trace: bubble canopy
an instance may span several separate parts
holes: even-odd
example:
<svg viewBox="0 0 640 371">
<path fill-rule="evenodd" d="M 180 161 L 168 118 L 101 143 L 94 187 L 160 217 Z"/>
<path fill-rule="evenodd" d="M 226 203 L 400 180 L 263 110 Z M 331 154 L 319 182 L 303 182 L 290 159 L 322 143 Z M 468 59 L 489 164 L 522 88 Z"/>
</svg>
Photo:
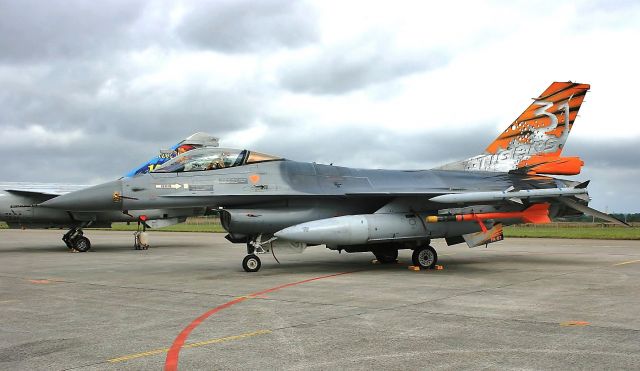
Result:
<svg viewBox="0 0 640 371">
<path fill-rule="evenodd" d="M 206 171 L 239 166 L 247 164 L 280 160 L 283 158 L 254 151 L 212 147 L 198 149 L 183 153 L 179 155 L 162 165 L 156 168 L 153 172 L 158 173 L 181 172 Z"/>
</svg>

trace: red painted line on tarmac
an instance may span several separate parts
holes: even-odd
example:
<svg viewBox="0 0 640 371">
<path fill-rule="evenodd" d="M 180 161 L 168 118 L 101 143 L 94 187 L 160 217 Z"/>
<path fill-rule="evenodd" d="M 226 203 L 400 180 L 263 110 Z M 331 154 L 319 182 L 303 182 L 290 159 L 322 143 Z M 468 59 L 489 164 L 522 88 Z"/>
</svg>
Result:
<svg viewBox="0 0 640 371">
<path fill-rule="evenodd" d="M 247 296 L 237 298 L 212 309 L 206 312 L 197 318 L 181 331 L 179 335 L 176 337 L 169 350 L 165 362 L 165 371 L 176 371 L 178 366 L 179 354 L 182 348 L 191 332 L 210 316 L 222 310 L 244 301 L 250 298 L 254 298 L 259 296 L 286 288 L 310 282 L 352 273 L 356 271 L 352 271 L 350 272 L 344 272 L 316 277 L 300 281 L 285 284 L 247 295 Z"/>
</svg>

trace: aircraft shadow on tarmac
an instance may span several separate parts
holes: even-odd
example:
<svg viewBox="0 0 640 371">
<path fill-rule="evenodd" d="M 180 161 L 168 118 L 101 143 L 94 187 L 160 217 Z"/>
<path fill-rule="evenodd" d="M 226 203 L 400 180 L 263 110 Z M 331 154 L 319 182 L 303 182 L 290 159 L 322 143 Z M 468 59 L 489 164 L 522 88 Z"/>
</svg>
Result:
<svg viewBox="0 0 640 371">
<path fill-rule="evenodd" d="M 92 247 L 90 251 L 75 254 L 88 254 L 110 252 L 121 252 L 130 251 L 143 254 L 154 249 L 193 248 L 209 248 L 197 243 L 192 243 L 186 242 L 182 243 L 178 246 L 174 244 L 166 243 L 158 243 L 148 250 L 136 250 L 132 247 L 133 237 L 131 243 L 127 243 L 107 245 L 101 245 Z M 13 253 L 17 252 L 24 253 L 36 253 L 49 252 L 68 253 L 69 249 L 62 244 L 49 245 L 39 244 L 33 244 L 31 245 L 23 245 L 18 247 L 4 248 L 0 249 L 0 254 L 7 253 Z"/>
<path fill-rule="evenodd" d="M 496 264 L 501 264 L 499 271 L 511 270 L 516 271 L 522 271 L 545 270 L 545 267 L 553 266 L 574 267 L 585 267 L 585 263 L 566 256 L 552 256 L 519 254 L 504 256 L 478 256 L 459 258 L 452 258 L 444 257 L 438 262 L 445 267 L 443 271 L 428 270 L 423 273 L 432 272 L 437 274 L 454 272 L 458 274 L 479 272 L 486 273 L 496 273 Z M 263 269 L 257 275 L 263 277 L 274 276 L 289 273 L 302 273 L 314 275 L 333 274 L 339 272 L 405 272 L 412 274 L 407 268 L 411 264 L 411 257 L 401 258 L 397 264 L 371 264 L 372 258 L 366 258 L 362 259 L 337 260 L 287 261 L 282 259 L 280 264 L 274 261 L 263 261 Z M 245 273 L 239 266 L 236 268 L 233 261 L 230 270 Z M 211 266 L 207 266 L 206 270 L 212 270 Z M 513 264 L 512 266 L 504 265 L 503 263 Z M 526 263 L 526 269 L 521 265 Z"/>
<path fill-rule="evenodd" d="M 577 260 L 573 254 L 550 254 L 521 252 L 497 251 L 495 255 L 482 253 L 464 256 L 448 256 L 444 252 L 438 262 L 445 267 L 444 272 L 451 271 L 460 272 L 495 272 L 496 264 L 500 264 L 500 270 L 510 269 L 518 270 L 522 268 L 521 264 L 527 264 L 527 270 L 542 269 L 546 266 L 563 266 L 567 267 L 576 266 L 585 266 L 585 261 Z M 402 271 L 407 270 L 407 266 L 412 265 L 411 256 L 399 256 L 399 263 L 393 264 L 372 264 L 374 257 L 367 254 L 354 254 L 350 256 L 327 256 L 321 259 L 305 260 L 298 258 L 289 259 L 285 256 L 279 258 L 280 264 L 273 260 L 270 255 L 264 257 L 264 270 L 258 273 L 262 276 L 267 276 L 281 274 L 288 272 L 316 274 L 330 274 L 338 272 L 363 271 Z M 204 246 L 200 243 L 185 241 L 179 246 L 173 243 L 164 243 L 160 241 L 148 250 L 134 250 L 130 244 L 122 243 L 94 246 L 89 252 L 72 254 L 80 256 L 87 254 L 113 253 L 146 254 L 151 253 L 155 250 L 184 249 L 210 249 L 210 246 Z M 13 253 L 28 254 L 56 253 L 72 255 L 64 245 L 34 244 L 30 245 L 0 249 L 0 255 Z M 205 259 L 203 271 L 209 271 L 220 267 L 219 257 L 212 250 L 210 262 Z M 236 259 L 224 257 L 229 261 L 226 266 L 234 270 L 243 271 Z M 512 267 L 506 266 L 502 263 L 512 264 Z M 238 249 L 239 257 L 243 253 Z"/>
</svg>

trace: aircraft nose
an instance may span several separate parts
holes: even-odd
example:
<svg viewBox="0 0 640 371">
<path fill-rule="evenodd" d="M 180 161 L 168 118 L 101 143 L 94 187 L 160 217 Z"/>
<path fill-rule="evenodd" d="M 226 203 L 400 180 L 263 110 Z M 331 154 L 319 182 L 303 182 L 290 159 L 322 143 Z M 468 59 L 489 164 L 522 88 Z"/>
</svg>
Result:
<svg viewBox="0 0 640 371">
<path fill-rule="evenodd" d="M 122 180 L 116 180 L 73 192 L 61 195 L 40 204 L 40 206 L 69 211 L 90 211 L 113 210 L 120 210 L 122 206 Z"/>
</svg>

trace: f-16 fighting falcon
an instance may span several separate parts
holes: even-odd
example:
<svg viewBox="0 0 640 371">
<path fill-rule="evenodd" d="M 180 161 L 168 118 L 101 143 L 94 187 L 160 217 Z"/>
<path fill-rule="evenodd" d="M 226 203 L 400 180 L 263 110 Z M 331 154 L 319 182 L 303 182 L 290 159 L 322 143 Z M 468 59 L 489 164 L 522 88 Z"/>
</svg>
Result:
<svg viewBox="0 0 640 371">
<path fill-rule="evenodd" d="M 433 268 L 437 261 L 437 253 L 430 243 L 433 239 L 444 238 L 448 245 L 466 242 L 469 248 L 503 240 L 502 226 L 521 223 L 548 223 L 552 217 L 587 214 L 615 223 L 625 224 L 608 215 L 588 207 L 587 182 L 575 182 L 548 175 L 579 175 L 583 162 L 579 157 L 562 157 L 562 150 L 590 85 L 568 82 L 554 82 L 479 155 L 430 170 L 387 170 L 359 169 L 294 161 L 245 149 L 208 148 L 198 149 L 179 155 L 151 172 L 103 184 L 46 201 L 41 206 L 72 212 L 89 212 L 115 210 L 126 213 L 135 210 L 165 208 L 214 207 L 219 209 L 223 226 L 228 233 L 227 239 L 234 243 L 246 243 L 248 254 L 241 263 L 245 271 L 254 272 L 260 270 L 261 262 L 257 255 L 287 249 L 301 251 L 308 246 L 323 245 L 332 250 L 352 252 L 372 252 L 381 263 L 394 262 L 400 249 L 413 249 L 413 263 L 422 268 Z"/>
<path fill-rule="evenodd" d="M 112 222 L 139 222 L 154 228 L 166 226 L 185 221 L 188 216 L 201 215 L 205 212 L 205 208 L 154 208 L 147 210 L 134 210 L 126 213 L 110 210 L 94 212 L 69 212 L 62 210 L 38 207 L 36 205 L 64 194 L 89 187 L 82 185 L 31 183 L 23 183 L 13 182 L 0 184 L 0 221 L 6 222 L 10 228 L 71 228 L 64 235 L 62 239 L 69 248 L 79 252 L 84 252 L 90 249 L 91 245 L 90 240 L 83 234 L 83 228 L 91 226 L 110 228 Z M 159 156 L 153 158 L 138 168 L 134 169 L 125 176 L 127 178 L 147 173 L 178 155 L 197 149 L 218 146 L 218 139 L 206 133 L 195 133 L 168 149 L 161 151 Z"/>
</svg>

